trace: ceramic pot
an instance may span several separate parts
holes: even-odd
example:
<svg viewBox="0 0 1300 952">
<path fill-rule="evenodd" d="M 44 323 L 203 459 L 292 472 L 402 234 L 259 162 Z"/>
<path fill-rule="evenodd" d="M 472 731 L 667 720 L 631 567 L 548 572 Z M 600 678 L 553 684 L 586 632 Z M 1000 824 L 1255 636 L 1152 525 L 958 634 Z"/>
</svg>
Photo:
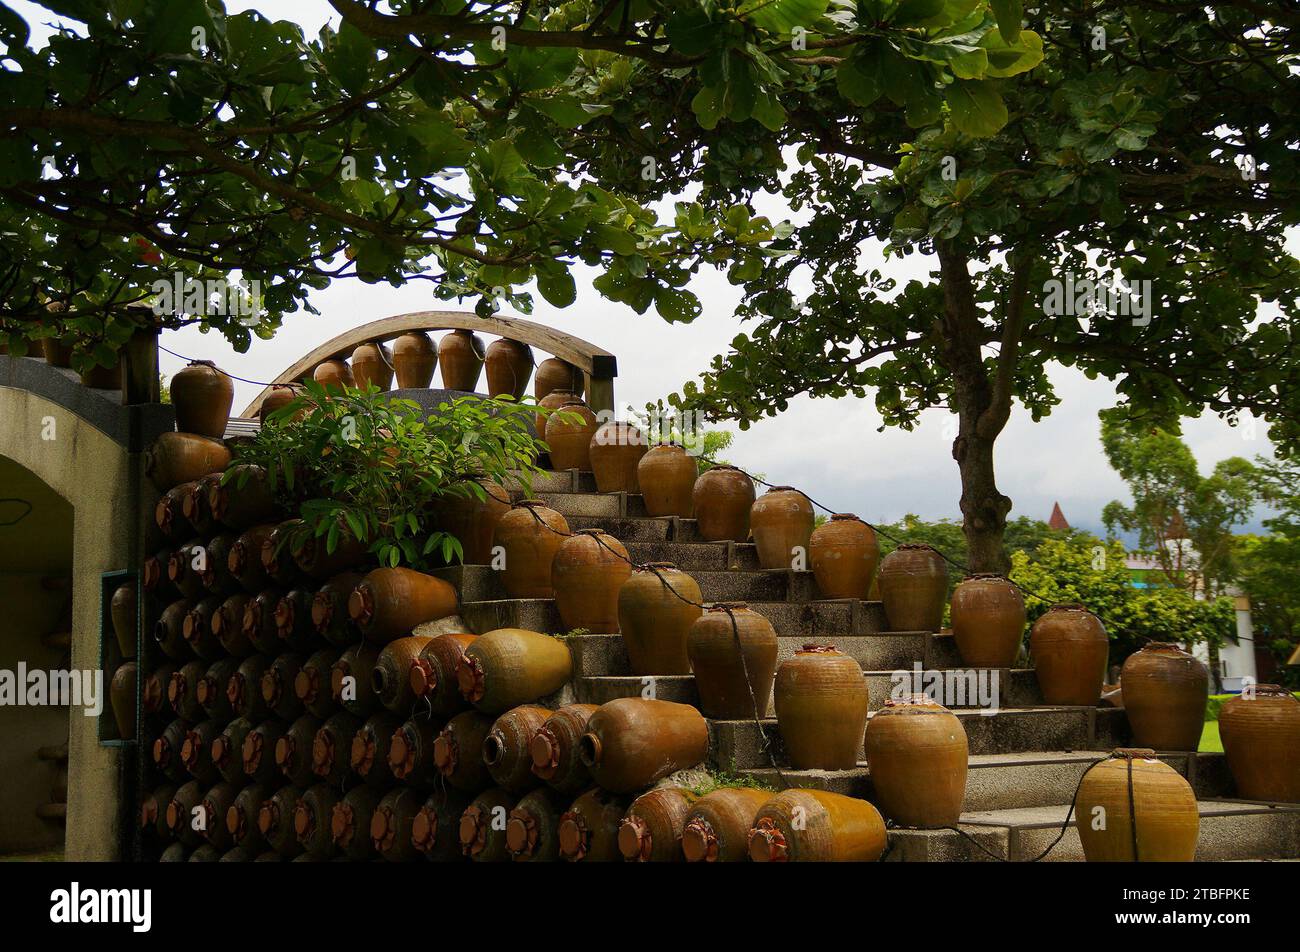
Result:
<svg viewBox="0 0 1300 952">
<path fill-rule="evenodd" d="M 962 658 L 968 666 L 985 668 L 1013 668 L 1021 646 L 1026 620 L 1024 599 L 1019 589 L 1005 577 L 989 573 L 968 575 L 953 591 L 950 608 L 950 617 L 955 641 Z"/>
<path fill-rule="evenodd" d="M 886 847 L 887 835 L 883 818 L 872 804 L 864 800 L 820 790 L 792 789 L 777 794 L 759 808 L 749 840 L 749 856 L 755 862 L 876 862 Z"/>
<path fill-rule="evenodd" d="M 296 388 L 290 384 L 271 384 L 270 392 L 263 400 L 259 406 L 259 421 L 262 426 L 266 425 L 270 416 L 293 402 L 298 396 Z"/>
<path fill-rule="evenodd" d="M 687 862 L 740 862 L 748 859 L 748 837 L 758 811 L 771 797 L 771 791 L 753 788 L 738 787 L 717 789 L 695 801 L 688 812 L 681 839 L 683 854 Z"/>
<path fill-rule="evenodd" d="M 869 720 L 865 734 L 865 750 L 875 793 L 874 800 L 886 817 L 903 826 L 929 828 L 956 825 L 961 813 L 965 792 L 968 762 L 968 741 L 960 720 L 947 709 L 922 694 L 907 698 L 892 698 Z"/>
<path fill-rule="evenodd" d="M 756 498 L 753 480 L 735 467 L 721 463 L 704 472 L 696 479 L 692 494 L 694 512 L 700 537 L 705 541 L 732 541 L 744 543 L 748 540 L 750 529 L 750 512 Z"/>
<path fill-rule="evenodd" d="M 891 631 L 938 631 L 942 624 L 944 604 L 947 594 L 947 570 L 945 562 L 934 548 L 922 543 L 903 543 L 882 559 L 877 575 L 880 596 Z"/>
<path fill-rule="evenodd" d="M 697 462 L 681 445 L 661 444 L 650 449 L 640 458 L 637 470 L 637 478 L 647 515 L 652 517 L 675 516 L 691 518 L 694 512 L 693 492 L 697 473 Z"/>
<path fill-rule="evenodd" d="M 348 606 L 349 616 L 367 639 L 378 644 L 385 644 L 394 639 L 409 634 L 418 625 L 454 614 L 458 608 L 456 588 L 444 580 L 410 569 L 398 567 L 376 569 L 366 575 L 349 597 Z"/>
<path fill-rule="evenodd" d="M 136 699 L 138 665 L 133 661 L 127 661 L 120 665 L 114 673 L 110 685 L 110 700 L 118 730 L 118 737 L 123 740 L 134 740 L 135 734 Z"/>
<path fill-rule="evenodd" d="M 857 766 L 868 709 L 868 690 L 861 666 L 852 658 L 836 651 L 833 645 L 807 644 L 777 668 L 774 687 L 774 702 L 778 725 L 790 764 L 795 769 L 847 770 Z"/>
<path fill-rule="evenodd" d="M 504 550 L 504 567 L 501 578 L 508 597 L 526 599 L 555 597 L 551 582 L 551 570 L 556 552 L 570 532 L 568 524 L 563 516 L 539 500 L 523 500 L 501 516 L 496 525 L 493 542 Z"/>
<path fill-rule="evenodd" d="M 592 704 L 568 704 L 556 710 L 537 731 L 529 742 L 533 773 L 562 795 L 573 796 L 591 784 L 590 773 L 578 754 L 578 742 L 585 732 L 588 721 L 598 707 Z"/>
<path fill-rule="evenodd" d="M 467 707 L 469 703 L 461 696 L 457 676 L 457 670 L 465 650 L 479 636 L 467 633 L 448 633 L 433 637 L 422 648 L 417 658 L 412 661 L 408 673 L 409 686 L 414 697 L 420 699 L 421 707 L 427 710 L 432 718 L 447 718 Z"/>
<path fill-rule="evenodd" d="M 598 491 L 602 493 L 615 492 L 640 493 L 638 480 L 639 462 L 645 455 L 648 449 L 644 436 L 638 428 L 626 422 L 610 422 L 602 425 L 594 432 L 589 447 L 589 460 Z"/>
<path fill-rule="evenodd" d="M 486 494 L 480 499 L 476 494 L 458 495 L 444 495 L 436 498 L 432 508 L 437 528 L 450 534 L 462 542 L 462 564 L 486 565 L 492 562 L 493 538 L 498 521 L 511 509 L 510 495 L 500 484 L 481 479 L 477 484 Z"/>
<path fill-rule="evenodd" d="M 853 514 L 834 514 L 829 521 L 814 529 L 809 540 L 809 560 L 821 596 L 828 599 L 849 598 L 867 600 L 879 561 L 879 548 L 874 530 Z"/>
<path fill-rule="evenodd" d="M 760 567 L 764 569 L 790 569 L 796 567 L 807 568 L 808 548 L 815 521 L 813 506 L 805 495 L 791 487 L 782 486 L 773 488 L 757 499 L 751 508 L 750 528 L 757 550 Z"/>
<path fill-rule="evenodd" d="M 372 385 L 383 391 L 388 391 L 391 386 L 394 374 L 393 358 L 387 347 L 378 342 L 367 342 L 358 346 L 353 352 L 351 358 L 351 368 L 356 385 L 363 390 Z"/>
<path fill-rule="evenodd" d="M 592 714 L 578 745 L 579 756 L 594 781 L 603 789 L 617 793 L 630 793 L 647 787 L 671 773 L 699 764 L 708 755 L 708 724 L 697 709 L 686 704 L 636 697 L 616 699 L 605 704 Z"/>
<path fill-rule="evenodd" d="M 1031 631 L 1030 648 L 1039 685 L 1045 704 L 1096 706 L 1100 698 L 1109 655 L 1109 637 L 1100 619 L 1080 604 L 1055 605 L 1036 620 Z"/>
<path fill-rule="evenodd" d="M 126 583 L 115 589 L 110 602 L 110 613 L 112 625 L 123 658 L 133 658 L 136 654 L 136 636 L 138 624 L 138 610 L 135 583 Z"/>
<path fill-rule="evenodd" d="M 1128 657 L 1122 668 L 1121 683 L 1125 707 L 1135 743 L 1158 750 L 1196 751 L 1199 747 L 1208 695 L 1208 670 L 1203 663 L 1174 644 L 1153 642 Z"/>
<path fill-rule="evenodd" d="M 482 756 L 489 773 L 496 785 L 516 795 L 521 795 L 541 785 L 542 781 L 531 771 L 532 761 L 529 748 L 532 738 L 553 713 L 548 708 L 525 704 L 508 710 L 497 718 L 483 743 Z"/>
<path fill-rule="evenodd" d="M 771 697 L 778 649 L 777 634 L 768 620 L 742 603 L 714 604 L 694 622 L 688 634 L 687 650 L 695 675 L 701 710 L 709 718 L 735 720 L 766 716 Z"/>
<path fill-rule="evenodd" d="M 441 338 L 438 345 L 438 360 L 441 365 L 443 384 L 446 389 L 475 393 L 478 379 L 482 371 L 485 357 L 485 348 L 482 340 L 467 329 L 456 329 Z"/>
<path fill-rule="evenodd" d="M 579 369 L 559 358 L 550 357 L 538 364 L 534 377 L 534 390 L 535 398 L 540 401 L 555 391 L 568 391 L 580 396 L 584 388 L 584 375 Z"/>
<path fill-rule="evenodd" d="M 681 787 L 663 786 L 652 790 L 638 797 L 631 805 L 620 825 L 618 837 L 619 850 L 625 860 L 631 862 L 684 862 L 681 840 L 688 813 L 699 797 L 692 791 Z"/>
<path fill-rule="evenodd" d="M 169 384 L 172 405 L 175 412 L 178 432 L 191 433 L 219 440 L 224 436 L 233 403 L 234 391 L 232 379 L 209 361 L 195 361 L 174 375 Z"/>
<path fill-rule="evenodd" d="M 620 588 L 618 598 L 619 626 L 629 660 L 629 673 L 633 675 L 686 675 L 692 673 L 687 652 L 687 640 L 691 625 L 702 615 L 700 587 L 691 576 L 676 569 L 672 563 L 656 562 L 634 570 Z"/>
<path fill-rule="evenodd" d="M 1089 769 L 1079 785 L 1076 796 L 1075 824 L 1088 862 L 1193 862 L 1199 831 L 1199 812 L 1195 794 L 1186 780 L 1176 770 L 1156 758 L 1151 749 L 1119 749 Z"/>
<path fill-rule="evenodd" d="M 1300 802 L 1300 699 L 1277 685 L 1259 684 L 1249 693 L 1230 698 L 1223 704 L 1219 719 L 1220 732 L 1227 760 L 1240 798 L 1273 802 Z"/>
<path fill-rule="evenodd" d="M 510 709 L 542 698 L 556 691 L 567 682 L 572 672 L 572 659 L 568 645 L 561 639 L 524 629 L 504 628 L 488 632 L 478 637 L 466 647 L 457 669 L 457 680 L 462 696 L 479 710 L 492 714 L 500 714 Z"/>
<path fill-rule="evenodd" d="M 561 817 L 558 833 L 561 859 L 571 862 L 615 862 L 619 860 L 617 840 L 620 821 L 630 804 L 627 798 L 614 795 L 599 788 L 594 788 L 579 796 Z"/>
<path fill-rule="evenodd" d="M 145 467 L 146 475 L 161 493 L 183 483 L 194 481 L 210 473 L 223 471 L 229 464 L 231 459 L 230 450 L 219 441 L 190 433 L 178 432 L 165 432 L 158 437 L 147 453 Z"/>
<path fill-rule="evenodd" d="M 619 632 L 618 609 L 619 590 L 631 573 L 632 569 L 625 547 L 614 537 L 598 529 L 585 529 L 564 539 L 555 554 L 552 566 L 552 581 L 556 606 L 566 630 L 584 629 L 592 633 L 615 633 Z"/>
<path fill-rule="evenodd" d="M 591 472 L 590 447 L 591 441 L 598 427 L 597 418 L 591 409 L 579 401 L 571 400 L 558 406 L 559 413 L 553 413 L 546 419 L 545 440 L 548 446 L 553 470 L 563 470 L 576 469 L 583 472 Z M 565 420 L 564 415 L 573 418 Z"/>
<path fill-rule="evenodd" d="M 523 398 L 534 363 L 531 348 L 521 342 L 505 338 L 499 338 L 489 345 L 485 354 L 485 365 L 489 397 L 509 396 L 519 400 Z"/>
<path fill-rule="evenodd" d="M 538 400 L 538 406 L 549 411 L 554 411 L 569 403 L 583 404 L 582 398 L 578 392 L 562 389 L 553 391 Z M 537 437 L 544 440 L 546 435 L 546 428 L 549 417 L 553 414 L 539 411 L 535 418 L 535 428 Z"/>
<path fill-rule="evenodd" d="M 352 371 L 346 361 L 341 358 L 333 358 L 324 361 L 313 370 L 313 379 L 331 393 L 341 394 L 345 388 L 353 388 L 356 384 Z"/>
<path fill-rule="evenodd" d="M 439 358 L 439 353 L 428 334 L 421 331 L 414 331 L 403 335 L 395 339 L 392 344 L 393 369 L 399 389 L 425 389 L 429 387 Z M 473 389 L 472 381 L 469 389 Z"/>
</svg>

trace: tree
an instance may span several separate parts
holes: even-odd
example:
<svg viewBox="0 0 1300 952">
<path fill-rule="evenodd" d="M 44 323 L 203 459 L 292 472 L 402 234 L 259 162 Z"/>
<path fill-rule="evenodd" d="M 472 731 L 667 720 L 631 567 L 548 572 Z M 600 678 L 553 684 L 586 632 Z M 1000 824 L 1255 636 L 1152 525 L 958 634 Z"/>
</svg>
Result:
<svg viewBox="0 0 1300 952">
<path fill-rule="evenodd" d="M 1272 652 L 1279 664 L 1282 678 L 1293 687 L 1300 687 L 1300 669 L 1284 666 L 1300 642 L 1300 490 L 1300 468 L 1293 462 L 1275 462 L 1257 459 L 1261 499 L 1272 507 L 1275 515 L 1263 520 L 1268 534 L 1245 536 L 1239 540 L 1240 587 L 1249 596 L 1254 623 L 1256 646 Z"/>
<path fill-rule="evenodd" d="M 1290 67 L 1294 18 L 1252 2 L 1099 4 L 1056 0 L 1029 10 L 1027 31 L 1010 22 L 974 41 L 934 45 L 924 19 L 911 22 L 910 36 L 861 43 L 815 56 L 824 69 L 787 78 L 781 99 L 788 120 L 768 138 L 756 141 L 751 126 L 722 118 L 702 134 L 686 119 L 695 78 L 667 90 L 655 75 L 640 73 L 625 105 L 673 150 L 675 177 L 640 185 L 640 194 L 664 195 L 695 179 L 703 183 L 693 215 L 767 191 L 780 194 L 808 220 L 770 248 L 787 253 L 773 261 L 750 251 L 734 254 L 728 277 L 745 288 L 740 313 L 751 325 L 678 399 L 745 427 L 800 395 L 873 397 L 885 424 L 913 428 L 927 408 L 946 408 L 958 416 L 952 451 L 961 473 L 963 527 L 973 568 L 1006 571 L 1004 534 L 1011 501 L 997 489 L 993 450 L 1017 400 L 1038 420 L 1058 402 L 1045 369 L 1052 362 L 1115 381 L 1130 416 L 1167 425 L 1181 415 L 1211 410 L 1231 420 L 1246 410 L 1269 421 L 1274 442 L 1286 453 L 1300 444 L 1300 360 L 1295 342 L 1300 271 L 1283 242 L 1298 207 L 1295 109 L 1300 79 Z M 635 189 L 625 156 L 639 154 L 642 140 L 600 120 L 594 123 L 581 168 L 609 187 Z M 869 242 L 881 242 L 888 257 L 932 252 L 936 266 L 929 279 L 899 284 L 861 260 Z M 864 0 L 842 17 L 899 22 L 923 9 L 937 17 L 959 14 L 968 3 Z M 950 76 L 942 101 L 911 84 L 900 46 L 942 61 Z M 969 87 L 964 71 L 982 62 L 993 82 Z M 1260 322 L 1261 304 L 1277 311 Z"/>
<path fill-rule="evenodd" d="M 505 302 L 527 312 L 529 282 L 554 306 L 570 305 L 577 291 L 569 269 L 577 260 L 606 270 L 598 286 L 607 296 L 679 321 L 699 313 L 699 301 L 684 285 L 701 265 L 760 251 L 779 232 L 770 222 L 744 214 L 742 229 L 726 204 L 664 223 L 629 190 L 606 188 L 574 171 L 572 142 L 635 133 L 638 116 L 618 110 L 640 80 L 693 91 L 699 123 L 710 127 L 722 117 L 753 130 L 781 127 L 784 83 L 829 70 L 816 51 L 896 41 L 908 73 L 898 81 L 908 95 L 942 101 L 949 70 L 927 50 L 938 43 L 953 53 L 996 32 L 983 0 L 962 3 L 975 14 L 934 26 L 934 41 L 912 50 L 909 24 L 826 16 L 827 0 L 752 0 L 723 9 L 710 0 L 447 4 L 440 0 L 394 0 L 386 10 L 355 0 L 331 0 L 343 23 L 310 39 L 293 23 L 271 21 L 255 12 L 227 14 L 220 0 L 40 0 L 51 12 L 83 26 L 61 28 L 41 50 L 29 48 L 29 26 L 6 3 L 0 7 L 0 256 L 0 328 L 15 355 L 40 336 L 72 336 L 78 341 L 78 361 L 112 362 L 116 349 L 141 324 L 198 324 L 224 333 L 239 350 L 275 331 L 283 314 L 308 305 L 309 292 L 339 278 L 384 281 L 427 280 L 442 300 L 470 298 L 485 312 Z M 211 308 L 208 291 L 237 276 L 249 287 L 238 308 Z M 981 90 L 992 70 L 972 62 L 964 84 Z M 152 315 L 174 278 L 183 300 Z"/>
</svg>

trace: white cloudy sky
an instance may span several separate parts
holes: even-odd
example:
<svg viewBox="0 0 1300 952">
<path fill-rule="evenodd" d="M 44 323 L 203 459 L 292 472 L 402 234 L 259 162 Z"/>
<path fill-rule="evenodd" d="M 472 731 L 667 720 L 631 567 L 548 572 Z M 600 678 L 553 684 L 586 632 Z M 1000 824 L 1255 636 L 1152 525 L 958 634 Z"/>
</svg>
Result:
<svg viewBox="0 0 1300 952">
<path fill-rule="evenodd" d="M 852 511 L 872 521 L 890 521 L 910 512 L 929 518 L 958 517 L 959 478 L 945 431 L 946 412 L 931 411 L 917 430 L 876 432 L 881 420 L 869 401 L 797 398 L 785 413 L 738 433 L 728 458 L 775 481 L 793 484 L 840 511 Z M 1051 416 L 1036 425 L 1018 407 L 997 447 L 999 487 L 1016 502 L 1012 514 L 1046 518 L 1058 499 L 1068 519 L 1077 526 L 1100 529 L 1100 509 L 1113 498 L 1127 498 L 1124 485 L 1104 461 L 1099 442 L 1097 412 L 1117 402 L 1112 385 L 1057 366 L 1051 375 L 1062 402 Z M 640 407 L 673 391 L 703 370 L 743 326 L 732 315 L 740 292 L 718 274 L 704 273 L 691 285 L 704 304 L 704 314 L 690 325 L 669 325 L 651 311 L 643 316 L 604 299 L 589 287 L 596 271 L 578 268 L 578 301 L 566 310 L 553 309 L 537 296 L 532 319 L 586 339 L 618 355 L 620 372 L 615 388 L 617 403 Z M 289 315 L 275 340 L 255 343 L 251 353 L 235 354 L 217 334 L 203 335 L 194 328 L 165 334 L 163 344 L 181 354 L 213 360 L 237 376 L 268 381 L 313 348 L 354 325 L 406 312 L 447 307 L 434 299 L 428 282 L 414 282 L 401 288 L 342 281 L 311 298 L 322 316 Z M 1271 452 L 1262 425 L 1256 435 L 1209 416 L 1186 422 L 1185 436 L 1205 471 L 1225 457 Z M 295 20 L 311 34 L 337 16 L 324 0 L 226 0 L 229 12 L 255 8 L 271 18 Z M 903 278 L 929 266 L 914 256 L 903 266 L 872 253 L 871 265 Z M 51 13 L 25 0 L 9 0 L 34 25 L 53 21 Z M 258 388 L 238 383 L 235 413 L 243 408 Z M 170 376 L 184 364 L 164 353 L 162 370 Z M 758 210 L 779 219 L 788 216 L 776 202 Z M 35 42 L 46 31 L 33 29 Z"/>
</svg>

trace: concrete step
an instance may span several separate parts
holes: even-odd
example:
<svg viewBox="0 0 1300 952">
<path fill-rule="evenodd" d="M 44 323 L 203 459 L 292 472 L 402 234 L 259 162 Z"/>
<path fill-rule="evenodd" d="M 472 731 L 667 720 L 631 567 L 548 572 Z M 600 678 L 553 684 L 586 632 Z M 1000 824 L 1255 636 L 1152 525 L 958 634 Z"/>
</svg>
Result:
<svg viewBox="0 0 1300 952">
<path fill-rule="evenodd" d="M 565 633 L 553 599 L 490 599 L 486 600 L 464 600 L 461 604 L 461 615 L 472 632 L 479 634 L 499 628 L 520 628 L 552 634 Z"/>
<path fill-rule="evenodd" d="M 670 562 L 685 572 L 740 570 L 750 572 L 759 570 L 756 547 L 752 545 L 722 542 L 685 543 L 664 541 L 632 542 L 627 544 L 629 554 L 636 563 Z"/>
<path fill-rule="evenodd" d="M 1122 710 L 1079 707 L 1031 707 L 1027 708 L 1003 708 L 991 715 L 974 709 L 954 710 L 966 730 L 970 754 L 977 755 L 1054 751 L 1108 751 L 1127 743 L 1127 723 Z M 779 746 L 779 732 L 773 716 L 762 720 L 762 735 L 753 720 L 719 721 L 717 730 L 727 738 L 716 766 L 726 766 L 733 757 L 737 769 L 763 768 L 769 765 L 763 750 L 762 737 Z M 1212 788 L 1224 789 L 1221 779 L 1214 779 Z M 785 764 L 783 754 L 778 762 Z"/>
<path fill-rule="evenodd" d="M 1056 805 L 1072 801 L 1079 782 L 1087 768 L 1108 756 L 1106 751 L 1049 752 L 972 755 L 969 759 L 964 811 L 971 812 Z M 776 788 L 809 787 L 874 800 L 874 791 L 867 765 L 863 762 L 855 769 L 838 771 L 774 769 L 764 765 L 742 771 Z M 1228 791 L 1218 778 L 1220 754 L 1173 753 L 1160 757 L 1189 779 L 1199 797 L 1220 796 Z"/>
<path fill-rule="evenodd" d="M 688 704 L 698 707 L 699 701 L 693 675 L 670 676 L 613 676 L 581 677 L 577 679 L 576 691 L 579 702 L 595 704 L 602 704 L 619 698 L 642 697 Z"/>
<path fill-rule="evenodd" d="M 619 539 L 625 546 L 641 542 L 663 542 L 672 540 L 674 532 L 674 521 L 672 517 L 655 518 L 645 518 L 565 515 L 572 532 L 584 529 L 600 528 Z"/>
<path fill-rule="evenodd" d="M 614 518 L 619 518 L 629 515 L 625 508 L 625 494 L 617 493 L 604 494 L 594 493 L 559 492 L 536 492 L 533 497 L 544 501 L 546 505 L 567 518 L 571 516 Z M 643 511 L 634 515 L 643 515 Z"/>
<path fill-rule="evenodd" d="M 524 478 L 529 481 L 533 493 L 596 493 L 594 474 L 570 470 L 559 471 L 547 470 L 526 475 L 516 470 L 510 472 L 505 488 L 518 498 L 523 498 L 525 493 Z"/>
<path fill-rule="evenodd" d="M 1198 801 L 1201 822 L 1196 857 L 1199 862 L 1270 858 L 1294 858 L 1300 856 L 1300 804 L 1277 805 L 1211 799 Z M 960 819 L 964 827 L 996 828 L 1007 831 L 1006 857 L 1013 861 L 1031 860 L 1042 853 L 1060 833 L 1068 812 L 1068 804 L 965 813 Z M 1082 861 L 1085 857 L 1072 819 L 1060 841 L 1044 861 Z"/>
<path fill-rule="evenodd" d="M 921 669 L 915 663 L 888 670 L 870 670 L 865 672 L 869 690 L 869 709 L 873 711 L 882 707 L 887 700 L 896 695 L 903 696 L 922 691 L 955 711 L 971 708 L 1018 708 L 1042 705 L 1034 669 Z"/>
</svg>

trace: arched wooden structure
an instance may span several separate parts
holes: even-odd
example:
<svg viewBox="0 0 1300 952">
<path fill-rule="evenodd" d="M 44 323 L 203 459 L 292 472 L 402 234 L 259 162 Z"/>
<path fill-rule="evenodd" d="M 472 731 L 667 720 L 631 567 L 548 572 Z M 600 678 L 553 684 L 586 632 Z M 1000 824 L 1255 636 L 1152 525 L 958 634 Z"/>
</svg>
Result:
<svg viewBox="0 0 1300 952">
<path fill-rule="evenodd" d="M 318 347 L 277 376 L 273 383 L 291 383 L 310 378 L 315 366 L 330 358 L 348 358 L 356 347 L 365 342 L 386 342 L 409 332 L 464 329 L 516 340 L 569 362 L 583 372 L 586 382 L 588 404 L 597 412 L 614 410 L 613 380 L 618 371 L 614 355 L 584 340 L 537 323 L 514 318 L 482 317 L 466 312 L 444 311 L 422 311 L 384 318 L 349 330 Z M 242 412 L 244 418 L 256 418 L 262 402 L 270 392 L 269 386 Z"/>
</svg>

